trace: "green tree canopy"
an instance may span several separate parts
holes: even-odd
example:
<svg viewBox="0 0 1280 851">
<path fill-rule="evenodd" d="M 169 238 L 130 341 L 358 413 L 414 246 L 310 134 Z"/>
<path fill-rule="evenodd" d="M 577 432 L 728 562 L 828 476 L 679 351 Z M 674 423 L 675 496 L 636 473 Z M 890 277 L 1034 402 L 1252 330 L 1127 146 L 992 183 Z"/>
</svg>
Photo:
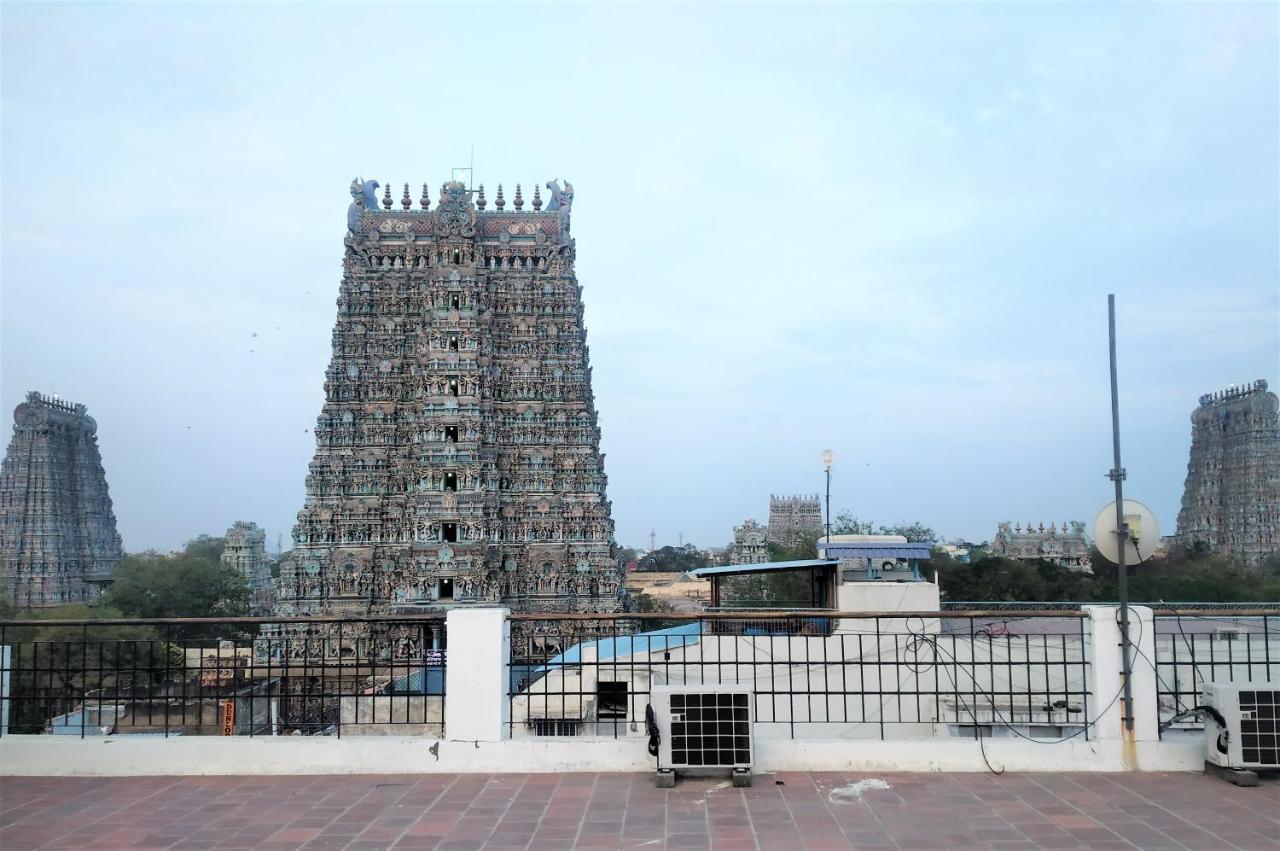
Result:
<svg viewBox="0 0 1280 851">
<path fill-rule="evenodd" d="M 184 546 L 183 552 L 186 556 L 214 561 L 219 560 L 225 547 L 225 538 L 202 534 L 188 541 Z"/>
<path fill-rule="evenodd" d="M 665 546 L 648 554 L 638 562 L 637 571 L 646 572 L 685 572 L 707 566 L 707 559 L 701 552 L 688 550 L 681 547 Z"/>
<path fill-rule="evenodd" d="M 115 573 L 113 582 L 103 599 L 104 604 L 130 617 L 158 618 L 169 617 L 229 617 L 249 614 L 251 591 L 241 573 L 216 560 L 188 555 L 162 556 L 151 553 L 126 555 Z"/>
<path fill-rule="evenodd" d="M 878 525 L 870 521 L 861 521 L 846 510 L 839 513 L 832 522 L 832 534 L 891 535 L 900 535 L 910 542 L 933 542 L 939 539 L 935 530 L 918 521 L 908 524 Z"/>
</svg>

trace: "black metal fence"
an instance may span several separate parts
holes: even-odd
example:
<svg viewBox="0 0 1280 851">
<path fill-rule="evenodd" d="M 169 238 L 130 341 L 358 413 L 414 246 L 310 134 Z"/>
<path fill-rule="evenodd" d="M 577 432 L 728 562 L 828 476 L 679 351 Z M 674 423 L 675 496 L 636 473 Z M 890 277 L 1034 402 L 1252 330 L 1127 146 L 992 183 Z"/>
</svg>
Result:
<svg viewBox="0 0 1280 851">
<path fill-rule="evenodd" d="M 1202 607 L 1198 603 L 1196 608 L 1155 607 L 1154 660 L 1150 661 L 1156 673 L 1157 700 L 1162 734 L 1171 729 L 1201 729 L 1204 723 L 1192 710 L 1203 703 L 1201 696 L 1206 682 L 1280 682 L 1280 605 L 1252 604 L 1227 609 Z"/>
<path fill-rule="evenodd" d="M 0 675 L 7 683 L 8 698 L 0 703 L 0 734 L 107 735 L 312 735 L 443 734 L 447 640 L 444 615 L 355 618 L 323 617 L 294 618 L 37 620 L 0 621 Z"/>
<path fill-rule="evenodd" d="M 620 616 L 535 614 L 511 615 L 517 644 L 508 691 L 510 736 L 644 736 L 645 712 L 653 685 L 746 685 L 752 688 L 758 735 L 795 738 L 905 738 L 943 735 L 1010 736 L 1047 740 L 1089 736 L 1090 675 L 1087 624 L 1080 611 L 997 613 L 980 611 L 874 614 L 815 611 L 798 620 L 796 613 L 764 611 Z"/>
</svg>

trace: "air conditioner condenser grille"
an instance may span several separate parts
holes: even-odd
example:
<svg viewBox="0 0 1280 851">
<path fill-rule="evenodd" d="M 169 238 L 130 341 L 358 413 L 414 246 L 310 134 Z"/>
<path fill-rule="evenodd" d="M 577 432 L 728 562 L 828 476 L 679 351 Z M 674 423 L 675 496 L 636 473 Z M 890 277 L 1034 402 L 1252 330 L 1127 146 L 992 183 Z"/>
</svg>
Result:
<svg viewBox="0 0 1280 851">
<path fill-rule="evenodd" d="M 1241 759 L 1247 764 L 1269 767 L 1280 767 L 1280 690 L 1239 691 L 1241 747 Z"/>
<path fill-rule="evenodd" d="M 751 764 L 750 695 L 745 693 L 707 693 L 674 693 L 670 695 L 671 725 L 671 764 L 677 766 L 735 766 Z"/>
</svg>

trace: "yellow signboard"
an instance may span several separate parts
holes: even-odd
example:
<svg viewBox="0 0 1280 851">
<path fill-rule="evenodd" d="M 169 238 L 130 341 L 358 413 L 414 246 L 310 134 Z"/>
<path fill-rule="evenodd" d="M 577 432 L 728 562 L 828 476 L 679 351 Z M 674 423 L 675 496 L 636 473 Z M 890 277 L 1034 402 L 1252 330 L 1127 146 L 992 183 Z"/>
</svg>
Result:
<svg viewBox="0 0 1280 851">
<path fill-rule="evenodd" d="M 223 701 L 222 708 L 222 735 L 227 736 L 231 736 L 235 734 L 235 700 Z"/>
</svg>

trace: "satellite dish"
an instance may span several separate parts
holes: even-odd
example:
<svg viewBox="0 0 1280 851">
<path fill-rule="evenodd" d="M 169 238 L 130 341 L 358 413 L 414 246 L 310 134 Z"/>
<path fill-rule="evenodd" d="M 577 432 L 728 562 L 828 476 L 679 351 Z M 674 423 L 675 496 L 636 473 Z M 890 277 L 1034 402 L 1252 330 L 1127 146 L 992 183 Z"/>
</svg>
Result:
<svg viewBox="0 0 1280 851">
<path fill-rule="evenodd" d="M 1138 564 L 1148 559 L 1156 549 L 1160 538 L 1159 525 L 1153 512 L 1145 505 L 1135 500 L 1125 499 L 1123 503 L 1123 517 L 1129 533 L 1125 546 L 1125 565 Z M 1113 500 L 1099 512 L 1093 525 L 1093 535 L 1095 544 L 1101 555 L 1114 564 L 1119 564 L 1119 539 L 1116 526 L 1116 504 Z"/>
</svg>

